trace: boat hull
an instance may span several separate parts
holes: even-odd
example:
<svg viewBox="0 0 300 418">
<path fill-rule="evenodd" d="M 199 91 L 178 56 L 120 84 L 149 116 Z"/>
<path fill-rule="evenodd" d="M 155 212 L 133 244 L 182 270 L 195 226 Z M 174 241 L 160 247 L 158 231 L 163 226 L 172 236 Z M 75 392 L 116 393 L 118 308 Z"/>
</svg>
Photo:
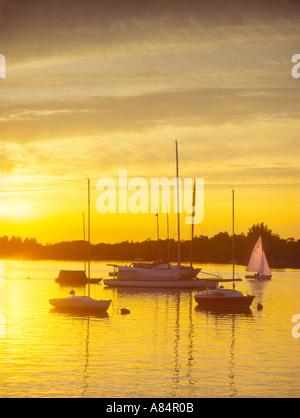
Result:
<svg viewBox="0 0 300 418">
<path fill-rule="evenodd" d="M 59 284 L 74 285 L 82 285 L 87 284 L 89 280 L 86 275 L 85 271 L 79 270 L 61 270 L 58 277 L 54 280 Z M 99 283 L 102 279 L 103 278 L 90 278 L 90 283 Z"/>
<path fill-rule="evenodd" d="M 149 263 L 136 263 L 132 266 L 116 266 L 118 270 L 116 275 L 119 280 L 145 280 L 164 281 L 171 280 L 171 281 L 183 279 L 194 279 L 201 270 L 201 268 L 195 268 L 187 266 L 180 266 L 180 268 L 176 265 L 161 264 Z"/>
<path fill-rule="evenodd" d="M 199 306 L 208 307 L 226 307 L 245 308 L 249 308 L 251 305 L 255 296 L 251 296 L 249 295 L 245 296 L 243 295 L 239 297 L 232 297 L 228 296 L 224 297 L 207 295 L 195 295 L 195 300 Z"/>
<path fill-rule="evenodd" d="M 249 279 L 260 280 L 270 280 L 272 276 L 272 274 L 261 274 L 257 273 L 257 274 L 250 275 L 250 274 L 245 275 L 245 278 Z"/>
<path fill-rule="evenodd" d="M 104 285 L 111 287 L 126 288 L 156 288 L 193 289 L 215 289 L 218 285 L 218 280 L 207 280 L 203 279 L 185 280 L 162 281 L 154 280 L 149 281 L 139 280 L 129 280 L 107 279 L 103 280 Z"/>
<path fill-rule="evenodd" d="M 106 312 L 111 304 L 111 300 L 95 300 L 89 297 L 85 297 L 72 296 L 72 297 L 57 299 L 49 299 L 49 303 L 56 308 L 69 311 L 76 312 Z"/>
<path fill-rule="evenodd" d="M 73 279 L 67 280 L 63 280 L 58 278 L 54 280 L 56 281 L 55 282 L 59 284 L 70 285 L 84 285 L 88 284 L 88 279 L 80 280 L 71 280 Z M 102 278 L 91 278 L 90 280 L 90 284 L 97 284 L 101 282 L 102 280 Z"/>
</svg>

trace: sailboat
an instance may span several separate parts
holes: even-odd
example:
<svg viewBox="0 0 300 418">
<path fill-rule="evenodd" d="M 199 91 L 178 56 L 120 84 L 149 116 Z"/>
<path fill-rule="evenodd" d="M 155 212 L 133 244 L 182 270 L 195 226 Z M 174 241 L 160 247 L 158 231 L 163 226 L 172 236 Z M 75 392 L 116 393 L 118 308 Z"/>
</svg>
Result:
<svg viewBox="0 0 300 418">
<path fill-rule="evenodd" d="M 222 287 L 209 291 L 205 293 L 197 294 L 194 297 L 195 300 L 200 307 L 226 308 L 248 308 L 250 307 L 255 296 L 249 295 L 245 295 L 241 292 L 235 290 L 235 265 L 234 242 L 234 190 L 232 190 L 232 208 L 233 206 L 232 214 L 233 234 L 232 238 L 233 246 L 232 244 L 233 256 L 233 289 L 226 289 Z"/>
<path fill-rule="evenodd" d="M 262 237 L 260 236 L 257 241 L 254 247 L 248 264 L 247 271 L 256 272 L 254 275 L 248 274 L 244 276 L 248 279 L 255 279 L 259 280 L 264 279 L 271 279 L 272 275 L 264 252 L 262 246 Z"/>
<path fill-rule="evenodd" d="M 50 299 L 49 303 L 56 308 L 74 312 L 106 312 L 109 307 L 111 303 L 111 300 L 96 300 L 90 297 L 90 181 L 88 178 L 88 296 L 78 296 L 74 295 L 69 297 L 56 299 Z"/>
<path fill-rule="evenodd" d="M 167 230 L 168 238 L 167 236 L 168 248 L 168 256 L 167 260 L 162 261 L 146 262 L 133 262 L 130 267 L 150 269 L 150 270 L 155 269 L 158 277 L 157 270 L 168 270 L 176 268 L 178 266 L 170 264 L 169 259 L 170 259 L 169 236 L 169 229 L 168 212 L 167 214 Z M 188 279 L 195 278 L 202 268 L 196 268 L 192 266 L 192 250 L 191 253 L 191 257 L 190 266 L 180 265 L 180 279 Z M 160 257 L 159 244 L 159 222 L 158 211 L 155 216 L 157 219 L 157 232 L 158 254 L 158 261 Z M 193 207 L 195 207 L 194 198 L 195 200 L 195 184 L 194 184 Z M 192 240 L 193 238 L 193 228 L 194 224 L 192 221 Z M 113 268 L 119 267 L 113 264 L 107 264 L 109 265 L 115 267 Z"/>
<path fill-rule="evenodd" d="M 178 262 L 176 266 L 168 263 L 142 263 L 134 263 L 128 266 L 126 265 L 109 264 L 117 270 L 117 279 L 107 279 L 103 280 L 105 285 L 113 287 L 121 287 L 174 288 L 215 288 L 218 284 L 218 279 L 198 279 L 194 276 L 201 270 L 188 266 L 181 265 L 180 252 L 180 224 L 179 201 L 179 180 L 178 157 L 178 146 L 177 141 L 175 141 L 176 149 L 176 167 L 177 189 L 177 205 L 178 211 L 177 215 L 178 243 Z"/>
</svg>

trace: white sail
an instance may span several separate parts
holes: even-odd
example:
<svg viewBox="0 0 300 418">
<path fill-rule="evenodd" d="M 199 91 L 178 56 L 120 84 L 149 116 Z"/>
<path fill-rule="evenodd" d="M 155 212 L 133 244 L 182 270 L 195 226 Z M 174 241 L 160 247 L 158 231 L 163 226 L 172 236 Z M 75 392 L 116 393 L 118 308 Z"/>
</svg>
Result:
<svg viewBox="0 0 300 418">
<path fill-rule="evenodd" d="M 271 274 L 271 273 L 265 254 L 263 250 L 262 259 L 261 257 L 261 262 L 260 266 L 259 271 L 260 274 L 267 275 Z"/>
<path fill-rule="evenodd" d="M 260 268 L 261 264 L 262 257 L 263 253 L 262 248 L 262 243 L 261 236 L 260 236 L 257 241 L 253 249 L 249 262 L 247 270 L 250 271 L 258 272 Z"/>
</svg>

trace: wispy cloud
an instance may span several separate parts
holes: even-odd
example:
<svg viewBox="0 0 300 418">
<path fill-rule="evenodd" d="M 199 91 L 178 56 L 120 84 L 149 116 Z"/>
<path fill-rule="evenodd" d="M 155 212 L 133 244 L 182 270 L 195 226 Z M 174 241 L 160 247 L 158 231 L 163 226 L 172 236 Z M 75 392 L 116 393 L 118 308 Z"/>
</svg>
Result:
<svg viewBox="0 0 300 418">
<path fill-rule="evenodd" d="M 27 0 L 0 0 L 0 24 L 1 53 L 5 54 L 7 63 L 7 78 L 0 83 L 0 121 L 1 139 L 0 170 L 7 191 L 31 190 L 35 193 L 53 188 L 61 200 L 63 191 L 73 192 L 87 175 L 95 181 L 100 177 L 117 175 L 120 168 L 127 168 L 129 176 L 170 176 L 174 174 L 174 139 L 179 140 L 181 175 L 203 177 L 212 185 L 230 182 L 242 184 L 296 185 L 299 177 L 299 162 L 297 150 L 299 146 L 299 110 L 296 105 L 300 91 L 300 83 L 291 77 L 291 56 L 298 51 L 300 39 L 299 30 L 300 5 L 298 1 L 271 2 L 266 0 L 243 2 L 236 0 L 188 1 L 160 0 L 147 1 L 139 0 Z"/>
</svg>

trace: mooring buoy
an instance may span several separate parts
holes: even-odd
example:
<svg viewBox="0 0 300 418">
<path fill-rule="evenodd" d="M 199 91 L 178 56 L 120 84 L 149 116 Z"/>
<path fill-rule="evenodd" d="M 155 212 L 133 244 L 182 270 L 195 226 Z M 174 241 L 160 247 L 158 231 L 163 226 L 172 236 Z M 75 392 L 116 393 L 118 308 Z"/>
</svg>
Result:
<svg viewBox="0 0 300 418">
<path fill-rule="evenodd" d="M 130 314 L 130 310 L 129 310 L 125 308 L 121 308 L 121 314 Z"/>
</svg>

